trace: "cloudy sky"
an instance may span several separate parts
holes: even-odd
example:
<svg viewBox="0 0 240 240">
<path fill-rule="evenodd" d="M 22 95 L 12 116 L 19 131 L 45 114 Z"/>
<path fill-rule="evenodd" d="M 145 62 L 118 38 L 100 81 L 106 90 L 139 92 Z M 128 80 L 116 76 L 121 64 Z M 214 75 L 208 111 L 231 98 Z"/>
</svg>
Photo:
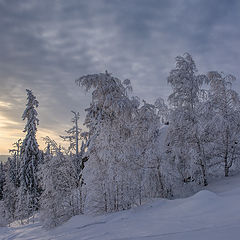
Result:
<svg viewBox="0 0 240 240">
<path fill-rule="evenodd" d="M 228 0 L 102 0 L 21 0 L 0 0 L 0 154 L 6 154 L 14 141 L 24 136 L 22 132 L 25 123 L 20 119 L 26 103 L 26 88 L 32 89 L 40 103 L 38 110 L 40 122 L 38 137 L 40 143 L 42 137 L 48 135 L 58 140 L 57 136 L 70 126 L 71 110 L 80 111 L 82 122 L 85 114 L 84 109 L 88 106 L 90 98 L 84 91 L 75 85 L 74 80 L 85 74 L 104 72 L 106 69 L 121 79 L 127 78 L 131 79 L 134 91 L 134 95 L 151 102 L 159 96 L 166 98 L 171 90 L 166 81 L 169 72 L 174 66 L 176 56 L 188 52 L 193 56 L 200 73 L 204 73 L 210 70 L 218 70 L 240 76 L 240 1 Z M 238 79 L 234 86 L 236 90 L 240 90 Z"/>
</svg>

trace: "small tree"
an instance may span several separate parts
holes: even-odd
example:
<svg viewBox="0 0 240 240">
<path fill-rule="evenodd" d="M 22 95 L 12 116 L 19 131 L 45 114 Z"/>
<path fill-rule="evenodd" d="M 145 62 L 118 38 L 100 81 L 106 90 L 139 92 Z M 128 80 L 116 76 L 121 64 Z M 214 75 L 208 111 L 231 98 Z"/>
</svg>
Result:
<svg viewBox="0 0 240 240">
<path fill-rule="evenodd" d="M 79 142 L 81 139 L 80 135 L 81 131 L 81 130 L 78 125 L 78 123 L 80 116 L 79 112 L 71 111 L 73 114 L 72 122 L 74 125 L 73 127 L 68 130 L 64 131 L 68 134 L 65 136 L 60 136 L 64 141 L 68 140 L 70 144 L 69 146 L 69 150 L 75 150 L 75 153 L 77 157 L 79 154 Z"/>
<path fill-rule="evenodd" d="M 51 228 L 56 226 L 64 222 L 73 216 L 82 213 L 82 199 L 80 193 L 82 193 L 80 188 L 76 188 L 76 180 L 75 167 L 70 156 L 65 154 L 64 153 L 61 148 L 56 142 L 48 137 L 44 138 L 47 145 L 47 148 L 44 159 L 44 164 L 41 165 L 39 173 L 41 177 L 41 184 L 43 192 L 40 198 L 40 203 L 41 209 L 40 213 L 42 225 L 46 228 Z M 75 195 L 78 193 L 78 196 Z"/>
<path fill-rule="evenodd" d="M 10 152 L 12 156 L 10 157 L 8 161 L 9 161 L 9 172 L 11 180 L 15 186 L 16 188 L 20 187 L 20 156 L 22 144 L 22 140 L 21 139 L 17 139 L 19 140 L 13 144 L 13 146 L 14 148 L 9 150 L 9 154 Z"/>
<path fill-rule="evenodd" d="M 5 180 L 5 173 L 4 166 L 3 162 L 0 162 L 0 202 L 3 198 L 3 191 Z"/>
<path fill-rule="evenodd" d="M 20 153 L 21 145 L 22 143 L 20 138 L 18 141 L 13 144 L 13 149 L 8 150 L 12 154 L 11 155 L 8 159 L 5 165 L 5 184 L 3 190 L 3 197 L 5 210 L 6 220 L 9 222 L 14 221 L 16 216 L 17 195 L 18 188 L 20 187 Z"/>
<path fill-rule="evenodd" d="M 85 140 L 86 142 L 86 133 L 82 133 L 82 129 L 79 128 L 79 123 L 78 123 L 80 116 L 79 112 L 71 111 L 73 114 L 72 123 L 74 124 L 73 127 L 68 130 L 64 131 L 68 134 L 65 136 L 59 136 L 65 141 L 69 141 L 69 147 L 68 149 L 71 154 L 70 153 L 70 158 L 73 163 L 75 167 L 76 181 L 76 182 L 78 186 L 81 182 L 82 171 L 84 167 L 83 156 L 85 149 L 86 145 L 84 141 Z M 81 140 L 82 142 L 81 147 L 79 143 Z M 75 151 L 75 154 L 71 152 L 71 151 Z"/>
<path fill-rule="evenodd" d="M 16 158 L 15 160 L 14 155 L 13 157 L 9 157 L 7 162 L 6 163 L 6 176 L 3 194 L 4 205 L 6 218 L 8 222 L 10 222 L 14 221 L 16 216 L 17 199 L 17 193 L 19 185 L 19 183 L 18 179 L 16 175 L 15 162 Z"/>
</svg>

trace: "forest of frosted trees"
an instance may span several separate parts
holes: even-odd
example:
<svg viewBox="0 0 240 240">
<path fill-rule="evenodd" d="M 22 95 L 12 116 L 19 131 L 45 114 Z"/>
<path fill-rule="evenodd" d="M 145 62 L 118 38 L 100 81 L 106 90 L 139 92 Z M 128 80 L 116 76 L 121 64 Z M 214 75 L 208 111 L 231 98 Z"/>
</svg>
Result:
<svg viewBox="0 0 240 240">
<path fill-rule="evenodd" d="M 0 163 L 0 224 L 4 225 L 17 220 L 24 224 L 38 214 L 44 228 L 52 228 L 66 221 L 74 215 L 85 214 L 101 214 L 128 209 L 142 204 L 151 198 L 173 198 L 186 196 L 208 184 L 209 178 L 224 176 L 226 177 L 240 170 L 240 105 L 239 96 L 232 86 L 235 80 L 234 76 L 215 71 L 211 71 L 206 74 L 198 74 L 197 68 L 190 54 L 186 53 L 182 56 L 176 57 L 176 65 L 169 74 L 167 80 L 172 90 L 166 103 L 160 96 L 153 105 L 133 95 L 131 83 L 128 78 L 122 81 L 108 72 L 83 76 L 76 80 L 76 84 L 86 91 L 91 93 L 91 102 L 86 108 L 86 115 L 84 123 L 87 131 L 80 130 L 79 113 L 72 110 L 72 128 L 66 131 L 66 135 L 60 137 L 69 143 L 69 148 L 65 149 L 52 139 L 48 137 L 44 138 L 46 145 L 45 149 L 40 150 L 36 139 L 37 127 L 39 123 L 37 109 L 39 103 L 31 90 L 27 90 L 27 103 L 22 118 L 26 123 L 24 130 L 25 138 L 17 141 L 9 151 L 11 155 L 6 163 Z"/>
</svg>

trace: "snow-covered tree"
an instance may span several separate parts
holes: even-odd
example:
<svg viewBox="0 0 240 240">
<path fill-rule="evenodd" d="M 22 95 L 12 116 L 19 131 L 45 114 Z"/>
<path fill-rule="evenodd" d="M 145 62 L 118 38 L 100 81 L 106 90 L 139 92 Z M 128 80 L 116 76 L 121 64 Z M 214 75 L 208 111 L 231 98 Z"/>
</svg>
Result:
<svg viewBox="0 0 240 240">
<path fill-rule="evenodd" d="M 20 155 L 22 143 L 22 141 L 21 139 L 17 139 L 19 140 L 13 144 L 13 146 L 14 148 L 9 150 L 9 152 L 12 156 L 8 159 L 9 163 L 9 172 L 11 180 L 17 189 L 20 185 Z"/>
<path fill-rule="evenodd" d="M 3 198 L 5 210 L 5 219 L 9 222 L 14 221 L 16 216 L 17 198 L 17 193 L 18 189 L 20 186 L 20 153 L 21 145 L 22 143 L 20 138 L 18 141 L 13 144 L 13 149 L 8 150 L 12 154 L 11 155 L 8 159 L 5 165 L 5 182 L 3 194 Z"/>
<path fill-rule="evenodd" d="M 5 209 L 4 202 L 3 200 L 0 200 L 0 227 L 5 227 L 7 224 L 6 213 Z"/>
<path fill-rule="evenodd" d="M 134 119 L 132 127 L 132 132 L 129 147 L 133 149 L 129 151 L 132 156 L 128 159 L 133 163 L 128 167 L 138 167 L 138 179 L 139 179 L 136 183 L 132 182 L 134 186 L 138 181 L 139 187 L 138 195 L 141 203 L 143 198 L 156 197 L 161 197 L 165 196 L 164 190 L 164 186 L 161 168 L 162 166 L 162 156 L 160 152 L 161 151 L 159 141 L 161 122 L 160 109 L 158 109 L 153 105 L 143 101 L 143 105 L 138 109 L 137 114 Z"/>
<path fill-rule="evenodd" d="M 165 103 L 163 98 L 159 97 L 160 98 L 157 98 L 154 104 L 156 111 L 157 114 L 160 119 L 160 123 L 163 124 L 168 124 L 170 111 L 166 103 Z"/>
<path fill-rule="evenodd" d="M 62 152 L 61 147 L 53 140 L 48 137 L 45 140 L 47 144 L 47 148 L 45 153 L 44 162 L 41 166 L 39 174 L 41 177 L 41 186 L 43 190 L 40 200 L 40 208 L 41 222 L 45 228 L 51 228 L 56 226 L 64 222 L 74 215 L 81 214 L 83 210 L 82 192 L 80 187 L 79 189 L 76 182 L 76 170 L 73 164 L 71 157 L 67 155 Z"/>
<path fill-rule="evenodd" d="M 201 121 L 201 110 L 202 106 L 201 101 L 203 95 L 204 97 L 205 92 L 202 88 L 203 83 L 208 81 L 206 75 L 196 75 L 197 69 L 195 64 L 190 54 L 186 53 L 183 57 L 179 55 L 176 59 L 176 68 L 171 71 L 168 80 L 174 92 L 169 97 L 169 101 L 173 108 L 171 116 L 169 136 L 170 144 L 173 154 L 175 154 L 180 170 L 185 172 L 183 180 L 192 178 L 194 167 L 199 166 L 201 171 L 202 181 L 204 185 L 207 185 L 207 166 L 204 146 L 201 140 L 202 133 L 205 131 Z"/>
<path fill-rule="evenodd" d="M 75 166 L 77 178 L 80 185 L 82 173 L 82 171 L 84 167 L 83 157 L 86 146 L 86 142 L 87 138 L 86 132 L 82 132 L 82 129 L 80 129 L 78 121 L 80 116 L 79 112 L 71 111 L 73 114 L 72 123 L 74 124 L 73 127 L 68 130 L 64 131 L 68 134 L 64 136 L 59 136 L 65 141 L 69 141 L 69 150 L 71 158 L 71 160 Z M 80 140 L 81 142 L 81 147 L 80 144 Z"/>
<path fill-rule="evenodd" d="M 38 200 L 41 193 L 41 190 L 37 173 L 39 164 L 42 160 L 42 155 L 39 150 L 39 146 L 36 138 L 37 126 L 39 123 L 37 116 L 38 114 L 36 110 L 39 104 L 32 92 L 32 91 L 27 89 L 27 101 L 26 108 L 22 116 L 23 120 L 27 120 L 24 130 L 26 136 L 22 143 L 21 150 L 21 161 L 20 165 L 21 169 L 20 174 L 20 187 L 18 190 L 18 214 L 20 218 L 27 217 L 31 214 L 38 209 Z"/>
<path fill-rule="evenodd" d="M 215 144 L 213 153 L 215 157 L 224 163 L 224 173 L 226 177 L 229 175 L 229 171 L 240 155 L 240 101 L 238 93 L 232 89 L 232 84 L 235 80 L 235 77 L 231 75 L 225 75 L 222 73 L 215 72 L 209 72 L 208 76 L 210 84 L 209 97 L 209 104 L 211 108 L 213 115 L 211 123 L 212 132 L 212 136 Z"/>
<path fill-rule="evenodd" d="M 69 149 L 70 151 L 73 150 L 75 151 L 75 155 L 78 156 L 80 151 L 79 150 L 79 141 L 81 140 L 81 136 L 80 135 L 82 130 L 79 127 L 79 123 L 78 123 L 80 116 L 79 112 L 71 111 L 73 114 L 72 123 L 74 124 L 73 127 L 68 130 L 64 131 L 68 134 L 59 136 L 65 141 L 69 141 Z"/>
<path fill-rule="evenodd" d="M 5 171 L 3 162 L 0 162 L 0 202 L 3 198 L 3 191 L 5 180 Z"/>
<path fill-rule="evenodd" d="M 18 197 L 17 199 L 17 193 L 19 185 L 18 186 L 19 183 L 16 178 L 15 159 L 10 157 L 9 157 L 7 162 L 6 163 L 6 176 L 4 189 L 3 194 L 4 194 L 3 197 L 5 212 L 5 217 L 8 222 L 11 222 L 15 220 L 16 218 L 16 210 Z"/>
<path fill-rule="evenodd" d="M 128 79 L 122 82 L 117 78 L 106 72 L 104 73 L 96 74 L 84 76 L 77 80 L 77 83 L 88 91 L 93 88 L 91 106 L 86 109 L 87 113 L 85 124 L 89 130 L 89 137 L 87 151 L 84 155 L 89 159 L 83 172 L 83 177 L 87 187 L 87 209 L 91 211 L 100 212 L 109 212 L 129 208 L 133 202 L 129 197 L 131 191 L 127 177 L 131 175 L 126 166 L 126 159 L 124 155 L 124 145 L 130 136 L 130 125 L 136 102 L 135 99 L 131 100 L 128 96 L 128 91 L 131 90 L 131 85 Z"/>
</svg>

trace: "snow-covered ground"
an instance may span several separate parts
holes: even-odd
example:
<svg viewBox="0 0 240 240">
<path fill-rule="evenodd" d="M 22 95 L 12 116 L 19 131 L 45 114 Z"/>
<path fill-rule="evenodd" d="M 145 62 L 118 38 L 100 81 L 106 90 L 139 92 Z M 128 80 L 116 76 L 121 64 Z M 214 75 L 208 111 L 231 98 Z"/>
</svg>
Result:
<svg viewBox="0 0 240 240">
<path fill-rule="evenodd" d="M 9 228 L 0 228 L 0 240 L 31 240 L 35 239 L 44 240 L 79 240 L 155 240 L 159 239 L 170 240 L 196 240 L 200 239 L 209 240 L 240 240 L 240 174 L 232 177 L 226 178 L 210 184 L 207 188 L 188 198 L 171 200 L 159 199 L 139 207 L 129 210 L 97 217 L 85 216 L 75 216 L 63 225 L 55 229 L 48 231 L 44 230 L 39 223 L 31 224 L 22 226 L 14 225 Z"/>
</svg>

